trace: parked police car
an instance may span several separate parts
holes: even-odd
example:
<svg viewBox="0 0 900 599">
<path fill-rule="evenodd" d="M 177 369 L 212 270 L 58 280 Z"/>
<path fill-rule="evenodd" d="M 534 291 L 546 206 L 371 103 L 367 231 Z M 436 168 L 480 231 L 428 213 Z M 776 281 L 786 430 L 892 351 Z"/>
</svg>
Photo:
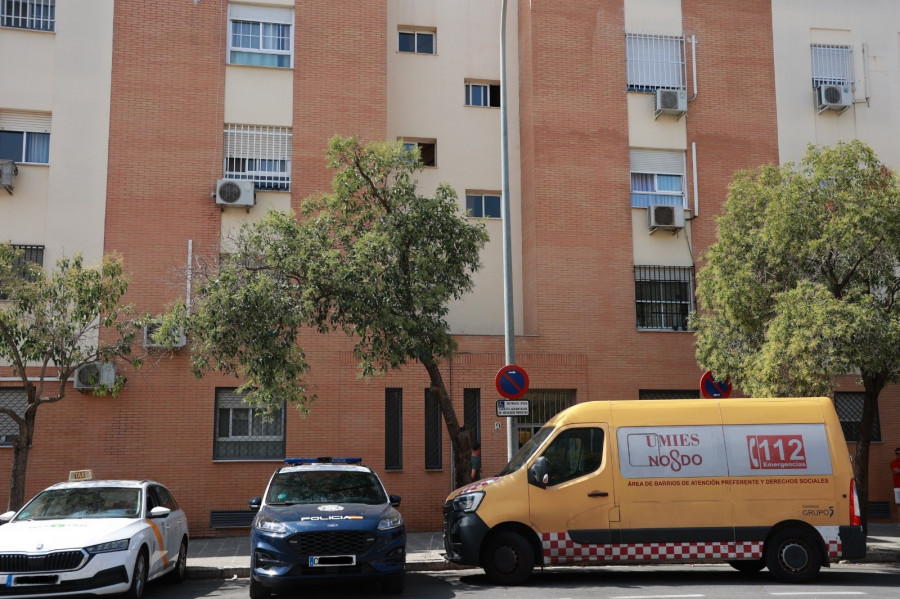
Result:
<svg viewBox="0 0 900 599">
<path fill-rule="evenodd" d="M 396 508 L 400 503 L 400 496 L 388 495 L 380 479 L 371 468 L 361 465 L 361 458 L 292 458 L 272 475 L 264 497 L 250 499 L 250 508 L 258 511 L 252 524 L 250 598 L 265 599 L 273 591 L 300 583 L 338 580 L 380 581 L 387 592 L 398 593 L 403 591 L 405 578 L 406 536 L 403 520 Z"/>
</svg>

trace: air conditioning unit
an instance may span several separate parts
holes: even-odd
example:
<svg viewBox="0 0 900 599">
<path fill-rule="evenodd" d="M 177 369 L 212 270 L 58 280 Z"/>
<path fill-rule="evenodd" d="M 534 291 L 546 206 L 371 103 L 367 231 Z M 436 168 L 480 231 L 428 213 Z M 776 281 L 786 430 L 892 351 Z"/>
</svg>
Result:
<svg viewBox="0 0 900 599">
<path fill-rule="evenodd" d="M 835 110 L 842 111 L 853 105 L 853 93 L 850 86 L 842 85 L 825 84 L 815 88 L 817 109 L 820 113 L 826 110 Z"/>
<path fill-rule="evenodd" d="M 159 327 L 159 323 L 152 323 L 144 327 L 143 332 L 143 347 L 149 349 L 163 349 L 176 350 L 186 346 L 186 337 L 183 331 L 179 331 L 172 336 L 172 338 L 168 339 L 168 343 L 160 343 L 154 340 L 153 336 L 155 332 Z"/>
<path fill-rule="evenodd" d="M 648 208 L 648 225 L 652 233 L 655 230 L 660 229 L 676 231 L 684 228 L 685 224 L 684 210 L 681 206 L 663 205 L 650 205 Z"/>
<path fill-rule="evenodd" d="M 669 114 L 679 116 L 683 115 L 687 110 L 687 91 L 684 89 L 677 89 L 657 88 L 656 92 L 655 115 L 657 117 L 661 114 Z"/>
<path fill-rule="evenodd" d="M 114 363 L 93 362 L 81 366 L 76 369 L 74 375 L 74 388 L 77 390 L 90 390 L 102 385 L 107 385 L 111 386 L 115 383 L 116 371 Z"/>
<path fill-rule="evenodd" d="M 247 180 L 221 179 L 217 181 L 216 190 L 216 205 L 224 206 L 250 207 L 255 205 L 255 193 L 253 181 Z"/>
<path fill-rule="evenodd" d="M 13 183 L 13 179 L 18 173 L 17 164 L 11 160 L 0 160 L 0 185 L 8 191 L 8 193 L 12 195 L 14 187 Z"/>
</svg>

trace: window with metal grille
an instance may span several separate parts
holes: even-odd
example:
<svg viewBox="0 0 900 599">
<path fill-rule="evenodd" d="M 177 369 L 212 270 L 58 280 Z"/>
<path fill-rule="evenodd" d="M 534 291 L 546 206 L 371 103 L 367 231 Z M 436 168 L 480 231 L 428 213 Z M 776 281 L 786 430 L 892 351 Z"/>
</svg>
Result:
<svg viewBox="0 0 900 599">
<path fill-rule="evenodd" d="M 518 444 L 520 448 L 551 418 L 559 412 L 574 405 L 576 401 L 576 389 L 529 389 L 522 399 L 529 401 L 529 416 L 513 416 L 513 422 L 517 432 Z"/>
<path fill-rule="evenodd" d="M 865 392 L 836 392 L 834 398 L 834 405 L 839 418 L 846 442 L 856 442 L 859 438 L 859 430 L 865 398 Z M 873 426 L 872 441 L 881 441 L 880 420 L 877 404 Z"/>
<path fill-rule="evenodd" d="M 35 265 L 42 267 L 45 247 L 41 245 L 26 245 L 12 244 L 12 248 L 20 252 L 13 262 L 12 266 L 14 271 L 18 271 L 17 276 L 21 277 L 21 279 L 30 281 L 35 279 L 36 273 L 28 266 Z M 8 290 L 0 289 L 0 300 L 8 299 Z"/>
<path fill-rule="evenodd" d="M 811 48 L 812 78 L 812 87 L 817 88 L 823 85 L 830 85 L 853 86 L 854 80 L 852 47 L 839 45 L 813 44 Z"/>
<path fill-rule="evenodd" d="M 635 288 L 637 329 L 677 330 L 687 331 L 688 317 L 694 310 L 693 285 L 693 267 L 647 266 L 635 266 Z"/>
<path fill-rule="evenodd" d="M 425 389 L 425 470 L 438 470 L 442 469 L 442 416 L 438 399 L 436 395 L 432 393 L 430 389 Z"/>
<path fill-rule="evenodd" d="M 473 82 L 467 81 L 465 84 L 465 106 L 493 107 L 501 107 L 500 83 L 489 83 Z"/>
<path fill-rule="evenodd" d="M 0 387 L 0 408 L 9 409 L 19 416 L 24 418 L 24 413 L 27 406 L 27 396 L 24 388 L 8 388 Z M 0 447 L 7 446 L 11 446 L 13 441 L 18 437 L 20 430 L 18 423 L 8 415 L 0 413 Z"/>
<path fill-rule="evenodd" d="M 6 27 L 44 31 L 55 31 L 55 0 L 0 0 L 0 27 Z"/>
<path fill-rule="evenodd" d="M 673 399 L 699 399 L 700 393 L 698 389 L 681 390 L 677 389 L 639 389 L 639 399 L 643 400 L 662 399 L 666 400 Z"/>
<path fill-rule="evenodd" d="M 290 68 L 292 64 L 293 34 L 293 9 L 229 4 L 228 60 L 229 64 L 286 68 Z"/>
<path fill-rule="evenodd" d="M 385 393 L 385 470 L 402 470 L 403 466 L 402 457 L 402 388 L 386 388 Z"/>
<path fill-rule="evenodd" d="M 672 89 L 685 89 L 686 69 L 684 37 L 680 36 L 628 33 L 626 38 L 627 82 L 629 91 L 652 92 L 659 88 Z"/>
<path fill-rule="evenodd" d="M 432 29 L 430 30 L 421 30 L 409 28 L 403 28 L 398 31 L 398 51 L 406 53 L 432 54 L 436 54 L 436 31 Z"/>
<path fill-rule="evenodd" d="M 471 442 L 481 442 L 481 430 L 480 401 L 481 397 L 480 388 L 468 388 L 463 390 L 464 408 L 464 426 L 469 432 Z"/>
<path fill-rule="evenodd" d="M 224 178 L 231 179 L 252 180 L 256 189 L 265 190 L 290 191 L 291 176 L 292 136 L 292 129 L 287 127 L 237 125 L 226 125 L 224 136 L 225 159 L 224 170 Z"/>
<path fill-rule="evenodd" d="M 500 192 L 493 193 L 473 192 L 466 192 L 466 208 L 467 216 L 475 218 L 501 218 L 501 196 Z"/>
<path fill-rule="evenodd" d="M 235 389 L 217 388 L 216 396 L 214 459 L 227 460 L 283 459 L 285 455 L 285 430 L 284 409 L 280 407 L 267 416 L 263 410 L 249 406 Z"/>
</svg>

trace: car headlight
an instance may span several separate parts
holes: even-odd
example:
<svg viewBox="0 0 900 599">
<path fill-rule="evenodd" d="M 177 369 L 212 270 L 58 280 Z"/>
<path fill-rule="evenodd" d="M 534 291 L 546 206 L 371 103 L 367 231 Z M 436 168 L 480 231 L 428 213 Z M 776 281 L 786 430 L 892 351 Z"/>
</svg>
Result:
<svg viewBox="0 0 900 599">
<path fill-rule="evenodd" d="M 378 530 L 386 530 L 398 527 L 402 525 L 403 521 L 400 513 L 395 510 L 382 517 L 377 527 Z"/>
<path fill-rule="evenodd" d="M 130 539 L 122 539 L 114 541 L 102 543 L 83 548 L 90 554 L 94 554 L 128 550 Z"/>
<path fill-rule="evenodd" d="M 258 530 L 266 532 L 279 534 L 286 532 L 286 527 L 283 522 L 271 516 L 265 515 L 261 515 L 257 517 L 254 525 Z"/>
<path fill-rule="evenodd" d="M 474 492 L 462 494 L 453 499 L 452 506 L 455 511 L 468 512 L 472 512 L 476 511 L 484 496 L 484 492 Z"/>
</svg>

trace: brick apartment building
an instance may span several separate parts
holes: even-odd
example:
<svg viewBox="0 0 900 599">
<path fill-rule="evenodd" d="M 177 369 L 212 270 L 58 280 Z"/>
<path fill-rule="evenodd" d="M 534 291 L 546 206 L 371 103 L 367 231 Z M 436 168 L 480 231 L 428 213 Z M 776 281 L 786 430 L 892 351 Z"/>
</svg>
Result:
<svg viewBox="0 0 900 599">
<path fill-rule="evenodd" d="M 475 430 L 483 445 L 484 473 L 498 472 L 507 460 L 507 436 L 524 440 L 558 409 L 592 399 L 698 397 L 700 371 L 685 318 L 694 308 L 694 277 L 702 251 L 716 238 L 715 222 L 734 171 L 800 158 L 807 144 L 862 138 L 891 166 L 900 166 L 892 108 L 900 97 L 899 6 L 887 0 L 847 3 L 834 0 L 534 0 L 508 3 L 507 40 L 510 189 L 516 362 L 529 371 L 531 415 L 508 420 L 495 414 L 494 375 L 504 363 L 504 317 L 500 196 L 500 0 L 233 0 L 79 0 L 5 0 L 0 7 L 0 156 L 18 165 L 8 192 L 0 190 L 0 239 L 28 248 L 28 258 L 51 268 L 58 257 L 79 251 L 95 263 L 108 251 L 122 254 L 132 282 L 125 300 L 142 312 L 159 313 L 186 293 L 185 267 L 194 258 L 216 254 L 223 235 L 268 211 L 296 208 L 305 196 L 331 188 L 323 151 L 334 133 L 418 144 L 426 164 L 418 179 L 423 192 L 448 181 L 459 193 L 459 206 L 484 222 L 490 234 L 474 293 L 452 306 L 449 320 L 460 350 L 443 370 L 462 422 Z M 240 533 L 235 520 L 285 456 L 360 455 L 403 500 L 402 511 L 411 530 L 439 530 L 442 503 L 450 489 L 450 444 L 436 406 L 426 396 L 427 374 L 416 364 L 378 379 L 361 381 L 347 339 L 312 335 L 302 340 L 312 367 L 309 383 L 319 397 L 307 418 L 288 407 L 275 422 L 263 425 L 233 391 L 238 381 L 214 374 L 197 381 L 189 372 L 189 346 L 170 354 L 149 348 L 149 365 L 139 372 L 117 365 L 130 381 L 118 399 L 71 391 L 62 403 L 41 408 L 27 474 L 29 495 L 83 467 L 102 477 L 148 477 L 167 483 L 184 506 L 194 537 Z M 871 466 L 871 516 L 888 515 L 890 450 L 900 443 L 900 393 L 894 385 L 883 392 Z M 862 390 L 848 377 L 834 398 L 849 433 L 861 410 Z M 11 369 L 0 367 L 0 404 L 15 408 L 22 403 Z M 221 189 L 222 180 L 238 182 L 237 200 Z M 0 441 L 0 478 L 11 468 Z M 0 415 L 0 435 L 13 433 L 9 421 Z"/>
</svg>

